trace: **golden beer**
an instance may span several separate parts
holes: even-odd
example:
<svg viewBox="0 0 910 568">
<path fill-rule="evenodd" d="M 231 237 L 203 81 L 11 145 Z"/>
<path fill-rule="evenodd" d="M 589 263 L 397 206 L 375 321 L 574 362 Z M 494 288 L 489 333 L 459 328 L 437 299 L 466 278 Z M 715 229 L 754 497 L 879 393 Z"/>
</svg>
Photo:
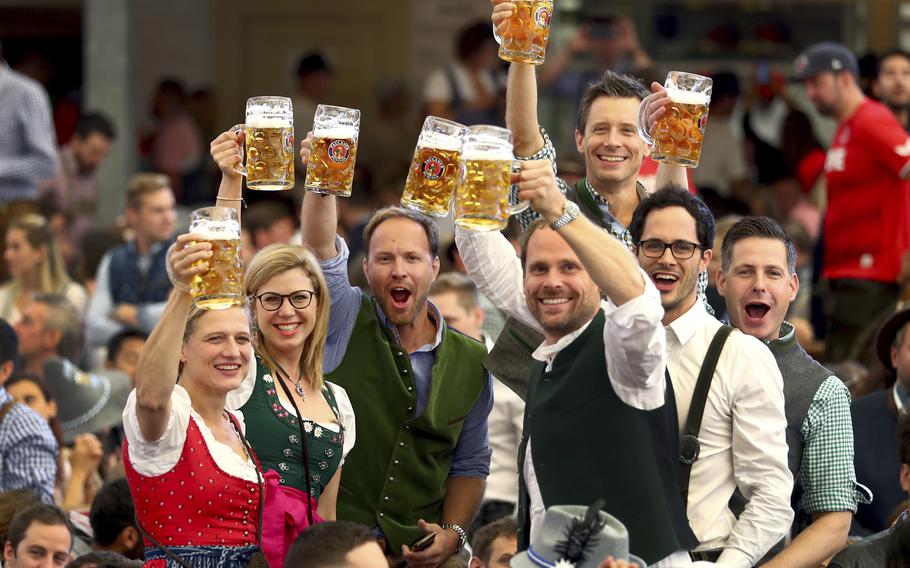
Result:
<svg viewBox="0 0 910 568">
<path fill-rule="evenodd" d="M 347 197 L 351 194 L 357 146 L 356 132 L 339 131 L 335 133 L 331 132 L 316 136 L 313 150 L 308 161 L 305 186 L 307 190 L 319 193 Z"/>
<path fill-rule="evenodd" d="M 511 170 L 513 162 L 511 156 L 503 158 L 477 156 L 464 159 L 464 172 L 456 194 L 454 214 L 456 224 L 463 228 L 484 231 L 497 231 L 505 228 L 510 214 L 509 197 L 511 178 Z"/>
<path fill-rule="evenodd" d="M 294 137 L 292 125 L 281 119 L 269 118 L 258 118 L 246 124 L 246 155 L 247 187 L 253 190 L 285 190 L 294 188 Z"/>
<path fill-rule="evenodd" d="M 543 64 L 549 34 L 550 20 L 553 9 L 554 0 L 512 0 L 516 8 L 512 15 L 506 20 L 507 26 L 500 39 L 499 57 L 504 60 L 514 62 L 520 62 L 538 65 Z"/>
<path fill-rule="evenodd" d="M 457 179 L 460 150 L 426 147 L 418 147 L 413 158 L 400 204 L 408 208 L 417 210 L 431 216 L 444 217 L 448 214 Z"/>
<path fill-rule="evenodd" d="M 698 167 L 708 114 L 708 98 L 702 94 L 693 92 L 670 90 L 670 103 L 665 114 L 657 122 L 652 151 L 652 158 L 657 161 L 662 161 L 686 167 Z"/>
<path fill-rule="evenodd" d="M 212 244 L 212 256 L 207 259 L 210 268 L 204 273 L 194 276 L 191 285 L 191 290 L 196 306 L 205 309 L 224 309 L 242 304 L 242 288 L 243 270 L 239 255 L 240 243 L 240 238 L 232 239 L 220 238 L 219 234 L 206 235 L 206 241 Z"/>
</svg>

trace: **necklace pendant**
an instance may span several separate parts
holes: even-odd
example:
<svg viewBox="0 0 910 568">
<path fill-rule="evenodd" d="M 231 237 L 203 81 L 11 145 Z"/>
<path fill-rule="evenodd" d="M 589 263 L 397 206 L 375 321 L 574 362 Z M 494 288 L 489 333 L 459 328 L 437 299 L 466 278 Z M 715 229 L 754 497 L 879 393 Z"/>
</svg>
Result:
<svg viewBox="0 0 910 568">
<path fill-rule="evenodd" d="M 295 390 L 297 393 L 301 398 L 301 399 L 305 400 L 305 391 L 301 383 L 302 382 L 299 382 L 295 384 Z"/>
</svg>

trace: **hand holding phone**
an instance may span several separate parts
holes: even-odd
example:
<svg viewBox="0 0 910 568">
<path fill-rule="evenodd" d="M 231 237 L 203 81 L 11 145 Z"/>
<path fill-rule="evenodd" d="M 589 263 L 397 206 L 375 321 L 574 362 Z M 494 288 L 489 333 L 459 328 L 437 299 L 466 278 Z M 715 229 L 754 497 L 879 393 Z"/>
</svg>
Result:
<svg viewBox="0 0 910 568">
<path fill-rule="evenodd" d="M 436 534 L 435 532 L 430 532 L 421 537 L 412 543 L 411 543 L 409 548 L 414 552 L 418 552 L 426 549 L 432 545 L 435 542 Z"/>
</svg>

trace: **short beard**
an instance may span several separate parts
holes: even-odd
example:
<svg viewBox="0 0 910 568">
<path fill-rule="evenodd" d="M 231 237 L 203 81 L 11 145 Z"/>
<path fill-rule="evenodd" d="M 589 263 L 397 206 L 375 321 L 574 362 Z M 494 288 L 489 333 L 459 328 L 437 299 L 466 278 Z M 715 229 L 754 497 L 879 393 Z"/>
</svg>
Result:
<svg viewBox="0 0 910 568">
<path fill-rule="evenodd" d="M 412 309 L 406 312 L 401 312 L 393 311 L 389 309 L 387 297 L 384 296 L 378 299 L 379 304 L 389 321 L 396 326 L 404 326 L 411 325 L 415 323 L 419 314 L 424 306 L 426 306 L 429 293 L 429 289 L 423 295 L 419 297 L 413 305 Z"/>
<path fill-rule="evenodd" d="M 543 321 L 540 315 L 540 310 L 537 303 L 533 300 L 529 301 L 529 310 L 535 319 L 548 334 L 561 337 L 568 335 L 576 331 L 589 322 L 594 318 L 600 306 L 600 300 L 597 296 L 594 301 L 589 305 L 580 305 L 574 310 L 558 320 Z"/>
</svg>

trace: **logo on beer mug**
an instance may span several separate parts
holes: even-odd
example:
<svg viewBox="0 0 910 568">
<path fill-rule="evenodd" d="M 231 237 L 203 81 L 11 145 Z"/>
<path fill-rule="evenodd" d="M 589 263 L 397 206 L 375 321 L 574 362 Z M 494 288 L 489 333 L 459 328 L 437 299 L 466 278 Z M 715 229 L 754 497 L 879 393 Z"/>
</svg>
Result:
<svg viewBox="0 0 910 568">
<path fill-rule="evenodd" d="M 698 128 L 701 133 L 704 134 L 706 129 L 706 125 L 708 117 L 708 113 L 704 113 L 699 117 L 698 122 Z"/>
<path fill-rule="evenodd" d="M 438 180 L 444 172 L 445 166 L 441 160 L 435 156 L 431 156 L 425 160 L 422 166 L 422 173 L 425 178 L 431 180 Z"/>
<path fill-rule="evenodd" d="M 333 162 L 341 164 L 347 161 L 347 160 L 350 155 L 350 144 L 344 140 L 335 140 L 328 145 L 328 156 Z"/>
<path fill-rule="evenodd" d="M 542 29 L 545 29 L 549 27 L 551 17 L 551 13 L 547 6 L 544 5 L 537 8 L 534 15 L 534 19 L 538 27 Z"/>
<path fill-rule="evenodd" d="M 293 131 L 289 131 L 285 137 L 284 143 L 285 151 L 293 154 L 294 150 L 294 136 Z"/>
</svg>

